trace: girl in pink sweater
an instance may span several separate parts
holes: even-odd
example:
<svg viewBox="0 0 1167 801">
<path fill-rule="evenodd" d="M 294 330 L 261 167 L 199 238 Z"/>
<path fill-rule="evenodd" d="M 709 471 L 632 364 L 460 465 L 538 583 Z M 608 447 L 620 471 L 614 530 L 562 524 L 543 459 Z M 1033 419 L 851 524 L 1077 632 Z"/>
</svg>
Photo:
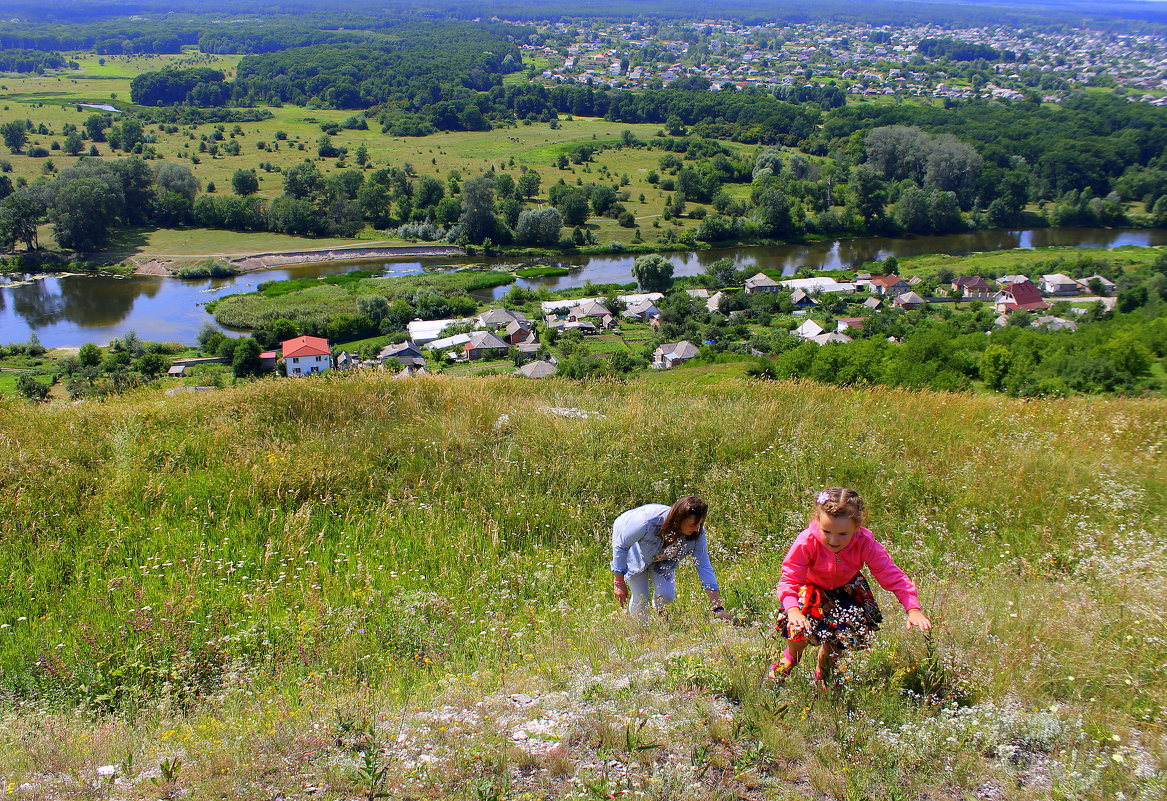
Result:
<svg viewBox="0 0 1167 801">
<path fill-rule="evenodd" d="M 861 569 L 865 564 L 882 587 L 895 595 L 907 612 L 907 629 L 929 630 L 932 624 L 922 613 L 915 586 L 863 524 L 866 520 L 865 503 L 855 490 L 833 487 L 818 493 L 809 526 L 799 534 L 783 561 L 778 591 L 781 608 L 776 630 L 789 641 L 780 661 L 771 664 L 769 678 L 783 680 L 799 662 L 807 645 L 821 645 L 814 678 L 821 685 L 829 678 L 835 663 L 846 648 L 865 649 L 883 618 Z"/>
</svg>

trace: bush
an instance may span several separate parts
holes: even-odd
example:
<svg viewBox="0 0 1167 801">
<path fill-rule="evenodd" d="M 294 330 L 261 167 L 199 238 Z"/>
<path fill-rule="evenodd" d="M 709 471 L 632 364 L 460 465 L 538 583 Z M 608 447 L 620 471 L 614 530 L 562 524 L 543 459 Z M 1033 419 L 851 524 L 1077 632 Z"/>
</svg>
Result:
<svg viewBox="0 0 1167 801">
<path fill-rule="evenodd" d="M 177 278 L 188 279 L 217 278 L 237 275 L 241 272 L 240 268 L 233 264 L 218 260 L 207 259 L 197 264 L 182 268 L 176 274 Z"/>
<path fill-rule="evenodd" d="M 20 395 L 33 402 L 41 402 L 47 399 L 50 389 L 47 385 L 33 377 L 26 374 L 20 374 L 16 380 L 16 389 Z"/>
</svg>

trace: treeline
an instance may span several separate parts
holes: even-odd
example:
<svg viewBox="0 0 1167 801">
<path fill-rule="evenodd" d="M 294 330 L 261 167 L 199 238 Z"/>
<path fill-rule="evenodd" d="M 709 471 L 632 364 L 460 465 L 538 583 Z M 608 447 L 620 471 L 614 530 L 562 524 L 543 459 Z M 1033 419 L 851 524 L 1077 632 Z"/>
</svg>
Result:
<svg viewBox="0 0 1167 801">
<path fill-rule="evenodd" d="M 186 69 L 170 69 L 139 74 L 131 82 L 131 99 L 133 103 L 148 106 L 186 103 L 193 106 L 222 106 L 230 97 L 230 89 L 223 85 L 224 72 L 209 68 L 190 68 Z"/>
<path fill-rule="evenodd" d="M 502 83 L 505 59 L 510 58 L 509 68 L 512 72 L 522 64 L 517 48 L 512 44 L 479 30 L 476 35 L 450 34 L 456 37 L 452 42 L 429 40 L 389 49 L 363 45 L 320 45 L 246 57 L 239 64 L 233 90 L 236 101 L 276 103 L 317 104 L 336 108 L 361 109 L 395 100 L 419 108 L 445 99 L 453 91 L 457 97 L 460 89 L 485 90 Z"/>
<path fill-rule="evenodd" d="M 198 182 L 188 168 L 182 165 L 161 163 L 152 167 L 139 158 L 131 157 L 111 161 L 86 158 L 61 171 L 56 178 L 17 188 L 0 201 L 0 248 L 9 249 L 18 241 L 31 251 L 39 248 L 38 227 L 45 222 L 51 224 L 55 240 L 64 250 L 91 251 L 106 245 L 114 227 L 151 223 L 172 224 L 188 214 L 198 189 Z"/>
<path fill-rule="evenodd" d="M 61 53 L 53 51 L 48 52 L 25 49 L 5 49 L 0 51 L 0 72 L 35 73 L 40 73 L 48 69 L 57 69 L 66 67 L 77 68 L 76 62 L 68 61 Z"/>
<path fill-rule="evenodd" d="M 381 38 L 370 32 L 355 30 L 318 30 L 290 24 L 285 26 L 264 25 L 262 30 L 249 30 L 238 26 L 229 30 L 210 30 L 202 33 L 197 42 L 202 53 L 222 54 L 252 54 L 271 53 L 293 48 L 300 48 L 323 44 L 355 43 L 367 43 Z"/>
<path fill-rule="evenodd" d="M 993 186 L 1008 180 L 1011 173 L 1021 173 L 1032 186 L 1034 199 L 1054 199 L 1071 190 L 1086 191 L 1105 197 L 1128 168 L 1167 168 L 1167 110 L 1109 95 L 1079 93 L 1060 104 L 1008 103 L 981 101 L 954 104 L 947 108 L 921 105 L 886 105 L 860 104 L 834 110 L 824 119 L 822 129 L 804 145 L 810 152 L 824 154 L 847 146 L 853 135 L 886 126 L 914 126 L 933 134 L 950 134 L 975 147 L 987 166 L 982 178 L 984 194 L 991 195 Z"/>
<path fill-rule="evenodd" d="M 930 58 L 964 62 L 980 60 L 989 61 L 1015 61 L 1015 54 L 1009 51 L 1000 51 L 990 46 L 951 39 L 927 38 L 920 41 L 917 46 L 917 50 Z"/>
<path fill-rule="evenodd" d="M 337 42 L 287 48 L 246 56 L 239 64 L 234 82 L 224 84 L 222 72 L 207 69 L 165 70 L 140 74 L 132 84 L 133 101 L 145 105 L 185 103 L 196 106 L 208 106 L 294 103 L 346 109 L 365 109 L 382 104 L 406 112 L 420 112 L 445 102 L 465 104 L 454 113 L 454 124 L 444 124 L 444 109 L 438 108 L 429 115 L 443 129 L 468 126 L 485 129 L 473 94 L 500 85 L 504 74 L 521 69 L 521 55 L 512 41 L 476 25 L 450 22 L 411 26 L 398 32 L 392 41 L 383 38 L 380 44 Z M 475 120 L 460 119 L 467 109 L 480 116 Z"/>
<path fill-rule="evenodd" d="M 100 54 L 173 54 L 181 52 L 182 46 L 196 44 L 198 40 L 198 28 L 189 23 L 149 20 L 127 23 L 124 19 L 116 21 L 87 23 L 79 25 L 41 24 L 28 24 L 9 26 L 0 32 L 0 49 L 26 49 L 42 51 L 92 50 Z"/>
</svg>

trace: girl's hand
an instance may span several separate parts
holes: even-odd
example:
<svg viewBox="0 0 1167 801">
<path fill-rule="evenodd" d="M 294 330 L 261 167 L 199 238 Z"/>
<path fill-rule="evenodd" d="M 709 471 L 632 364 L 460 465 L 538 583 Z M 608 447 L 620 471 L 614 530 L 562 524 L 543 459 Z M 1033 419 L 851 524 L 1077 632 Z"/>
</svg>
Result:
<svg viewBox="0 0 1167 801">
<path fill-rule="evenodd" d="M 907 612 L 906 630 L 911 630 L 914 626 L 923 632 L 931 629 L 932 625 L 931 621 L 923 615 L 922 611 L 918 609 L 912 609 Z"/>
<path fill-rule="evenodd" d="M 809 625 L 807 619 L 800 609 L 793 607 L 787 611 L 788 633 L 791 635 L 800 630 L 809 631 Z"/>
<path fill-rule="evenodd" d="M 613 584 L 613 591 L 616 598 L 621 607 L 625 606 L 629 597 L 630 592 L 622 576 L 615 576 Z"/>
</svg>

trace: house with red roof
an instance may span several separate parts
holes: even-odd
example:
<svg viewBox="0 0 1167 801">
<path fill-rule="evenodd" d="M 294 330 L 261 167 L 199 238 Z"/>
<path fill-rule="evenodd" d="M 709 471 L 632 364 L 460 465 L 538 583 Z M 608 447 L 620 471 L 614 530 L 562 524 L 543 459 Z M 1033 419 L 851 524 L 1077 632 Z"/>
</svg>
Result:
<svg viewBox="0 0 1167 801">
<path fill-rule="evenodd" d="M 959 292 L 964 299 L 988 299 L 992 292 L 992 288 L 982 276 L 975 275 L 973 276 L 961 276 L 954 278 L 951 284 L 952 289 Z"/>
<path fill-rule="evenodd" d="M 331 349 L 328 340 L 324 338 L 308 336 L 302 336 L 282 342 L 282 353 L 285 364 L 285 369 L 288 376 L 304 375 L 322 372 L 332 367 Z"/>
<path fill-rule="evenodd" d="M 894 274 L 888 275 L 873 275 L 869 283 L 873 291 L 881 295 L 893 297 L 910 291 L 910 286 L 905 280 Z"/>
<path fill-rule="evenodd" d="M 1029 280 L 1007 284 L 996 295 L 994 300 L 997 312 L 1006 313 L 1021 309 L 1031 311 L 1048 309 L 1050 305 L 1042 299 L 1041 291 Z"/>
</svg>

